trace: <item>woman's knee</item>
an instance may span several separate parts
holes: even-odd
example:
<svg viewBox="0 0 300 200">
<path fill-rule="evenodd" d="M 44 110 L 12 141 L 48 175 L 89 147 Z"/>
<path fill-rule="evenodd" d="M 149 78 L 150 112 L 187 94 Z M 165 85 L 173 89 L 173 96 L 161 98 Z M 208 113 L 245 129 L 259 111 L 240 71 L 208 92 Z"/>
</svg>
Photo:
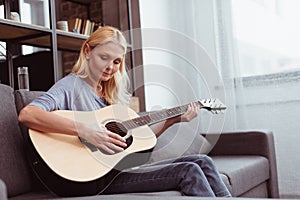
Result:
<svg viewBox="0 0 300 200">
<path fill-rule="evenodd" d="M 205 168 L 215 169 L 215 165 L 213 159 L 210 157 L 206 155 L 200 155 L 199 154 L 198 159 L 196 162 L 202 169 Z"/>
<path fill-rule="evenodd" d="M 202 177 L 203 173 L 201 168 L 197 163 L 191 162 L 185 162 L 187 163 L 183 163 L 185 164 L 185 169 L 187 170 L 185 170 L 187 173 L 187 175 L 190 174 L 194 176 L 197 175 L 201 175 Z"/>
<path fill-rule="evenodd" d="M 177 162 L 184 165 L 188 168 L 191 168 L 192 171 L 201 171 L 209 169 L 212 170 L 216 170 L 216 168 L 214 162 L 212 158 L 206 155 L 202 154 L 196 154 L 194 155 L 190 155 L 183 158 L 182 158 L 181 162 Z"/>
<path fill-rule="evenodd" d="M 203 158 L 205 162 L 210 164 L 214 164 L 214 162 L 212 158 L 206 155 L 203 155 Z"/>
</svg>

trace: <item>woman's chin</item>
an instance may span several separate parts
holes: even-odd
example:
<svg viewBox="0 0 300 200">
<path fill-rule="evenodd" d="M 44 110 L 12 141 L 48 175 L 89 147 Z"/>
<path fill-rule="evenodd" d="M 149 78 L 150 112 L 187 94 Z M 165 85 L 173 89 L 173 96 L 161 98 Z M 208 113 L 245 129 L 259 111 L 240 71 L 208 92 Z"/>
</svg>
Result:
<svg viewBox="0 0 300 200">
<path fill-rule="evenodd" d="M 104 82 L 109 80 L 113 77 L 109 76 L 102 76 L 101 81 L 105 81 Z"/>
</svg>

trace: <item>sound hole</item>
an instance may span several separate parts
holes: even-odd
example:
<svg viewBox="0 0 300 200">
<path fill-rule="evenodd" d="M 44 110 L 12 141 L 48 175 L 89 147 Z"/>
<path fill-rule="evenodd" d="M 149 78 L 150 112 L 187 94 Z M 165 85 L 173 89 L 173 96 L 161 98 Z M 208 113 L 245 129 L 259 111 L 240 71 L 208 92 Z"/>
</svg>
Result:
<svg viewBox="0 0 300 200">
<path fill-rule="evenodd" d="M 123 126 L 124 125 L 118 122 L 108 122 L 105 126 L 108 130 L 117 134 L 121 136 L 122 137 L 126 136 L 127 132 L 127 129 Z"/>
<path fill-rule="evenodd" d="M 113 122 L 108 122 L 105 126 L 108 130 L 121 136 L 122 137 L 126 136 L 128 131 L 121 123 L 112 121 Z M 133 140 L 132 136 L 129 136 L 126 140 L 127 147 L 125 149 L 129 147 L 132 144 Z M 99 149 L 102 153 L 106 154 L 110 154 L 109 153 L 101 149 Z"/>
</svg>

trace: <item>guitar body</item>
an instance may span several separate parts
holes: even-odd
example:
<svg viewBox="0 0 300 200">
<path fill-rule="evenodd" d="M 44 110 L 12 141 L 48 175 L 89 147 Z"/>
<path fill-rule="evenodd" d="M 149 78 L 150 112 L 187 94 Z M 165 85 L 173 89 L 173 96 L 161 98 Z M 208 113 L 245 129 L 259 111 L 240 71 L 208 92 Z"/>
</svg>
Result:
<svg viewBox="0 0 300 200">
<path fill-rule="evenodd" d="M 111 155 L 104 152 L 76 136 L 56 133 L 43 133 L 29 129 L 29 136 L 35 150 L 34 157 L 32 160 L 33 166 L 38 176 L 48 189 L 61 196 L 70 196 L 93 195 L 97 194 L 104 190 L 120 171 L 124 169 L 145 163 L 148 159 L 151 151 L 156 145 L 156 137 L 150 128 L 146 125 L 121 133 L 122 137 L 126 138 L 128 146 L 124 151 Z M 121 122 L 138 117 L 134 111 L 125 106 L 119 105 L 112 105 L 96 111 L 91 112 L 77 111 L 54 111 L 56 114 L 88 124 L 93 124 L 97 123 L 108 124 L 114 126 Z"/>
</svg>

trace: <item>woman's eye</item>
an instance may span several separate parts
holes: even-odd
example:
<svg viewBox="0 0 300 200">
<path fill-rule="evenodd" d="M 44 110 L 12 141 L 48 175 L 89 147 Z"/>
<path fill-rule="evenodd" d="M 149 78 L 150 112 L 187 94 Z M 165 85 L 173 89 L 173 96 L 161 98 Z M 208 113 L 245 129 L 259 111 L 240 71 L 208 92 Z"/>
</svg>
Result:
<svg viewBox="0 0 300 200">
<path fill-rule="evenodd" d="M 107 60 L 108 58 L 105 56 L 101 56 L 99 57 L 103 60 Z"/>
<path fill-rule="evenodd" d="M 121 60 L 119 59 L 115 60 L 114 59 L 114 64 L 120 64 L 121 62 Z"/>
</svg>

